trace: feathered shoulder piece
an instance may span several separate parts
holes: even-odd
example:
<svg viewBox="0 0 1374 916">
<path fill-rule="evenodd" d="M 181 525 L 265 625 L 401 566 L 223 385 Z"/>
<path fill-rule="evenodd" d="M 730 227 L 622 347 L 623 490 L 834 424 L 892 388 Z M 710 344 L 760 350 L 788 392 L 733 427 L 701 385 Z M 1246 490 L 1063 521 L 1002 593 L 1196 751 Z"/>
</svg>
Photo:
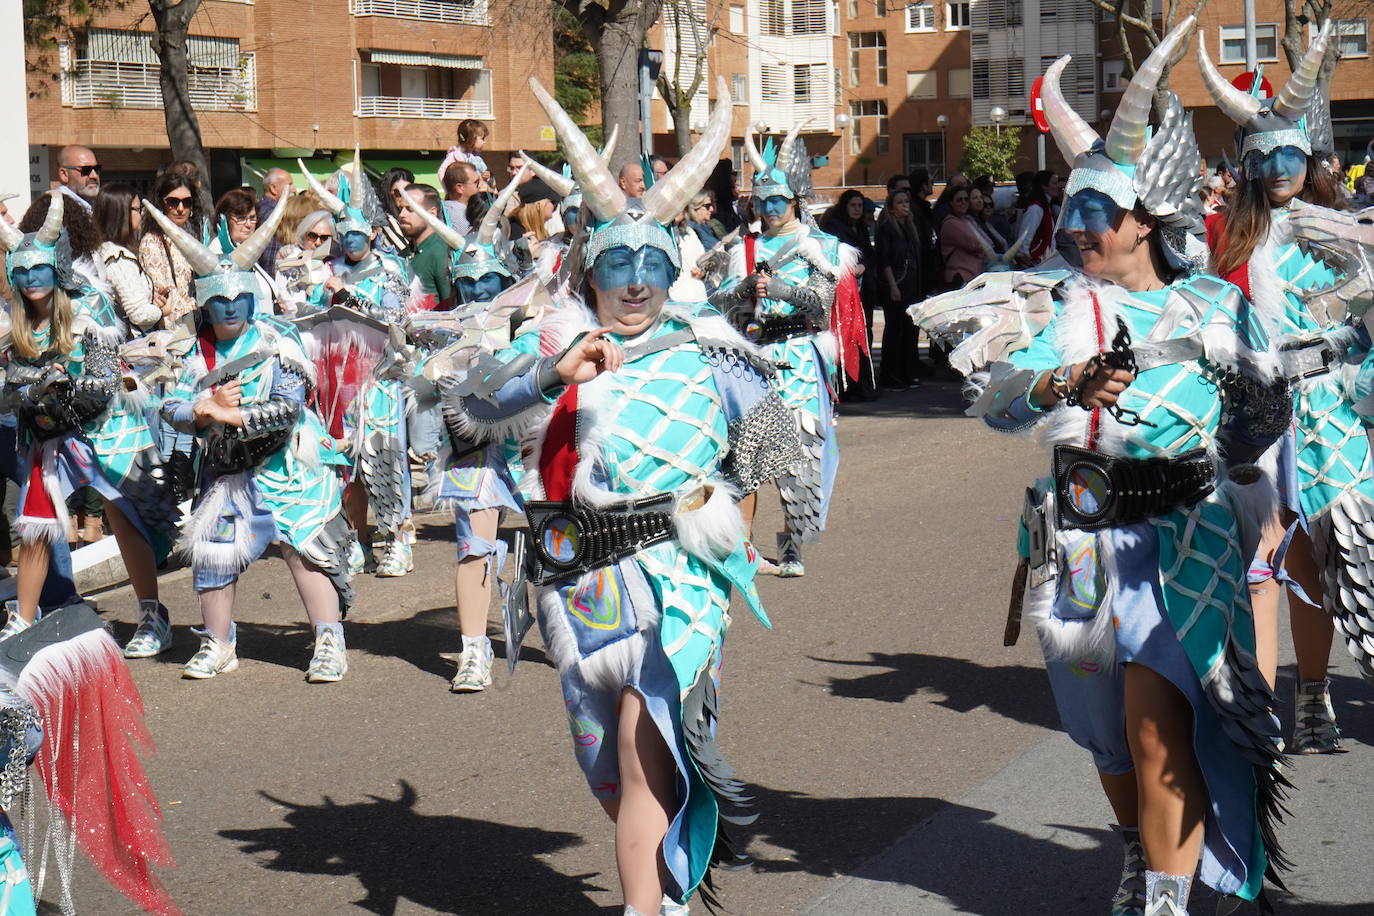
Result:
<svg viewBox="0 0 1374 916">
<path fill-rule="evenodd" d="M 1006 361 L 1011 355 L 1026 348 L 1055 315 L 1055 299 L 1061 287 L 1073 274 L 1067 270 L 983 273 L 963 288 L 930 298 L 909 308 L 908 312 L 915 323 L 933 337 L 955 346 L 948 359 L 952 367 L 966 376 L 986 368 L 993 363 Z"/>
</svg>

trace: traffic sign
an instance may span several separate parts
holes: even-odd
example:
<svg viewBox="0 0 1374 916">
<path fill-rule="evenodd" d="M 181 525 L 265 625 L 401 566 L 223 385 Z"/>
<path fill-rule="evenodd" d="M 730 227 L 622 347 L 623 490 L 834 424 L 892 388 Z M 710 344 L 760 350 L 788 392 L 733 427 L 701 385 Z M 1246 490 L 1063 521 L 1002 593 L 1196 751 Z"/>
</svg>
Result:
<svg viewBox="0 0 1374 916">
<path fill-rule="evenodd" d="M 1030 95 L 1030 108 L 1034 124 L 1041 133 L 1048 133 L 1050 129 L 1045 113 L 1041 95 L 1044 76 L 1036 78 L 1033 83 Z"/>
</svg>

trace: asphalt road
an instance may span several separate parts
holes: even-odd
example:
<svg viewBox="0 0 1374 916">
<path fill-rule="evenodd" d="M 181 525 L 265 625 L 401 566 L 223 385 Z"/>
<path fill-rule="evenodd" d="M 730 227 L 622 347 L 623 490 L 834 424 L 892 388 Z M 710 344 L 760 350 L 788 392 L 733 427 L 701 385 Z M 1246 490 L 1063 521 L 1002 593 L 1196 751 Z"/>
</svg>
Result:
<svg viewBox="0 0 1374 916">
<path fill-rule="evenodd" d="M 760 816 L 747 841 L 754 865 L 720 879 L 727 911 L 752 916 L 779 914 L 1105 914 L 1120 860 L 1088 759 L 1063 738 L 1031 635 L 1009 650 L 1000 646 L 1020 488 L 1044 463 L 1031 446 L 964 419 L 956 385 L 939 383 L 843 412 L 841 473 L 826 539 L 808 553 L 805 578 L 762 582 L 773 631 L 740 614 L 729 634 L 720 741 L 754 791 Z M 282 562 L 268 559 L 247 572 L 239 589 L 240 670 L 207 682 L 182 681 L 178 669 L 195 649 L 196 605 L 184 573 L 168 577 L 164 592 L 177 628 L 177 647 L 160 659 L 132 664 L 160 753 L 148 763 L 179 866 L 164 877 L 187 914 L 553 914 L 618 913 L 611 826 L 591 797 L 574 762 L 556 677 L 532 634 L 517 672 L 481 695 L 455 696 L 446 690 L 453 668 L 439 653 L 456 651 L 451 527 L 430 516 L 416 553 L 417 572 L 401 580 L 360 580 L 358 608 L 347 625 L 351 671 L 338 685 L 307 685 L 302 678 L 311 640 Z M 1374 704 L 1342 658 L 1337 702 L 1353 748 L 1346 756 L 1300 760 L 1288 846 L 1299 864 L 1280 912 L 1332 916 L 1374 912 L 1367 804 L 1374 787 Z M 136 913 L 80 861 L 75 890 L 81 913 Z M 100 600 L 121 641 L 133 630 L 134 600 L 119 590 Z M 760 545 L 780 518 L 775 499 L 764 497 L 758 528 Z"/>
</svg>

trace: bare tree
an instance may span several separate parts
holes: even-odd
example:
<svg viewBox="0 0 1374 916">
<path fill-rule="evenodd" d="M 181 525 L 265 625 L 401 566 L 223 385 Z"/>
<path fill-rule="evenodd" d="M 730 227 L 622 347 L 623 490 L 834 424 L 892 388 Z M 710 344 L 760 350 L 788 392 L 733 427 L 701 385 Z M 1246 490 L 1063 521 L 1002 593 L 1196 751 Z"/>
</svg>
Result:
<svg viewBox="0 0 1374 916">
<path fill-rule="evenodd" d="M 1087 0 L 1115 18 L 1117 37 L 1124 59 L 1124 71 L 1128 78 L 1135 74 L 1136 61 L 1132 40 L 1142 41 L 1148 55 L 1179 22 L 1189 16 L 1200 16 L 1208 0 L 1175 0 L 1169 3 L 1163 17 L 1162 29 L 1156 30 L 1153 12 L 1153 0 Z M 1170 70 L 1186 55 L 1187 45 L 1185 41 L 1164 69 L 1155 91 L 1155 112 L 1162 116 L 1164 110 Z"/>
<path fill-rule="evenodd" d="M 672 56 L 671 67 L 661 72 L 657 83 L 659 91 L 672 119 L 678 155 L 685 155 L 691 148 L 691 116 L 693 104 L 698 92 L 707 82 L 707 48 L 717 29 L 716 22 L 723 4 L 717 2 L 708 24 L 691 0 L 668 0 L 663 12 L 664 33 L 671 29 Z"/>
<path fill-rule="evenodd" d="M 1307 43 L 1304 38 L 1305 27 L 1309 26 L 1314 30 L 1320 30 L 1332 16 L 1332 0 L 1284 0 L 1284 33 L 1281 43 L 1290 71 L 1296 69 L 1306 49 Z M 1319 79 L 1324 93 L 1335 67 L 1341 56 L 1339 35 L 1335 35 L 1327 50 Z"/>
<path fill-rule="evenodd" d="M 213 208 L 209 186 L 210 175 L 197 116 L 190 99 L 187 37 L 191 21 L 201 4 L 201 0 L 148 0 L 156 28 L 150 43 L 160 62 L 159 80 L 163 103 L 165 126 L 173 158 L 194 163 L 200 171 L 202 179 L 198 195 L 201 211 L 208 214 Z"/>
</svg>

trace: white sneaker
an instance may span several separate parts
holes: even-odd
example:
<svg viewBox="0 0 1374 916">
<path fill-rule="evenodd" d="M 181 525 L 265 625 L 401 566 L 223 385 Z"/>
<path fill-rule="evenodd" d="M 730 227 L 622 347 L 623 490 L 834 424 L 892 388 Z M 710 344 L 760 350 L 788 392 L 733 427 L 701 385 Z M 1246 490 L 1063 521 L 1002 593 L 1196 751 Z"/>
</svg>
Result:
<svg viewBox="0 0 1374 916">
<path fill-rule="evenodd" d="M 140 601 L 141 619 L 135 633 L 125 646 L 123 652 L 125 658 L 133 659 L 154 657 L 168 650 L 172 646 L 173 634 L 167 609 L 156 600 Z"/>
<path fill-rule="evenodd" d="M 414 567 L 412 547 L 402 538 L 397 538 L 387 544 L 382 560 L 378 563 L 375 575 L 382 578 L 403 576 L 412 571 Z"/>
<path fill-rule="evenodd" d="M 357 576 L 363 573 L 366 565 L 366 554 L 356 537 L 349 542 L 348 555 L 348 573 L 352 576 Z"/>
<path fill-rule="evenodd" d="M 458 659 L 459 669 L 451 681 L 451 691 L 456 693 L 479 692 L 492 684 L 493 653 L 489 641 L 484 640 L 465 647 Z"/>
<path fill-rule="evenodd" d="M 201 646 L 183 668 L 182 677 L 188 679 L 205 679 L 212 678 L 221 673 L 227 673 L 236 670 L 239 664 L 236 654 L 236 640 L 229 642 L 221 641 L 206 629 L 192 628 L 192 632 L 201 637 Z"/>
<path fill-rule="evenodd" d="M 659 916 L 689 916 L 689 907 L 685 904 L 679 904 L 670 897 L 665 894 L 662 900 Z"/>
<path fill-rule="evenodd" d="M 325 628 L 317 631 L 314 654 L 307 670 L 306 681 L 313 683 L 331 683 L 340 681 L 348 670 L 345 644 L 341 635 L 335 629 Z"/>
<path fill-rule="evenodd" d="M 780 554 L 777 575 L 782 578 L 801 577 L 805 572 L 802 560 L 800 542 L 796 537 L 786 534 L 778 534 L 778 543 Z"/>
<path fill-rule="evenodd" d="M 0 629 L 0 643 L 5 640 L 31 627 L 33 623 L 22 618 L 18 611 L 17 601 L 9 601 L 5 603 L 8 614 L 8 619 L 3 629 Z"/>
</svg>

